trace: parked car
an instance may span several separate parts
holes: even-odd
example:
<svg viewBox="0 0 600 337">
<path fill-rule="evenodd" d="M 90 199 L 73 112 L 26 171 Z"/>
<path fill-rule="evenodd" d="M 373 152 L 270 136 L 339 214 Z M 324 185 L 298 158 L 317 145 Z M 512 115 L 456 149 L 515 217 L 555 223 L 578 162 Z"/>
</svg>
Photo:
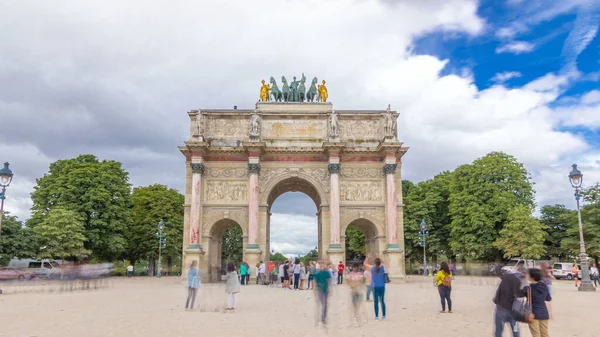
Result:
<svg viewBox="0 0 600 337">
<path fill-rule="evenodd" d="M 29 271 L 36 275 L 36 277 L 42 278 L 55 279 L 60 279 L 62 276 L 62 270 L 56 262 L 52 260 L 44 260 L 22 259 L 12 259 L 9 263 L 9 267 L 10 267 L 24 271 Z"/>
<path fill-rule="evenodd" d="M 573 263 L 565 262 L 558 262 L 553 264 L 552 268 L 552 272 L 553 276 L 557 279 L 565 278 L 569 280 L 573 280 L 574 276 L 572 272 Z M 578 277 L 581 279 L 581 267 L 582 266 L 578 265 L 579 269 Z"/>
<path fill-rule="evenodd" d="M 523 258 L 514 257 L 516 258 L 511 258 L 502 268 L 502 272 L 513 271 L 518 271 L 521 267 L 530 268 L 538 268 L 541 263 L 544 262 L 549 263 L 549 261 L 539 260 L 521 259 Z"/>
<path fill-rule="evenodd" d="M 0 280 L 30 280 L 35 278 L 35 274 L 31 272 L 10 267 L 0 267 Z"/>
</svg>

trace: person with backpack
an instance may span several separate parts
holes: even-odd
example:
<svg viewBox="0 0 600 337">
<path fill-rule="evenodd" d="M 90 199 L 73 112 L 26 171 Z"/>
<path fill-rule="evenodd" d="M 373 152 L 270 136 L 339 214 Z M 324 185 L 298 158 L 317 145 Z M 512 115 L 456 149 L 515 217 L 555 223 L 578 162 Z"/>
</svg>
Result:
<svg viewBox="0 0 600 337">
<path fill-rule="evenodd" d="M 528 280 L 530 284 L 521 290 L 521 295 L 525 297 L 526 296 L 533 315 L 533 320 L 529 322 L 529 327 L 532 337 L 549 337 L 548 324 L 550 317 L 546 302 L 550 302 L 552 299 L 547 286 L 541 282 L 542 278 L 542 274 L 540 270 L 536 268 L 530 268 L 528 271 Z"/>
<path fill-rule="evenodd" d="M 495 266 L 495 274 L 500 277 L 501 281 L 494 296 L 493 301 L 496 306 L 494 315 L 495 331 L 494 337 L 502 337 L 505 324 L 509 323 L 513 337 L 520 337 L 520 331 L 518 323 L 512 312 L 514 303 L 517 298 L 522 298 L 521 287 L 524 276 L 521 272 L 511 270 L 503 274 L 500 265 Z"/>
<path fill-rule="evenodd" d="M 452 274 L 447 263 L 442 261 L 440 269 L 437 273 L 435 278 L 437 286 L 441 301 L 442 309 L 441 313 L 446 313 L 446 301 L 448 305 L 448 313 L 452 313 L 451 288 Z"/>
</svg>

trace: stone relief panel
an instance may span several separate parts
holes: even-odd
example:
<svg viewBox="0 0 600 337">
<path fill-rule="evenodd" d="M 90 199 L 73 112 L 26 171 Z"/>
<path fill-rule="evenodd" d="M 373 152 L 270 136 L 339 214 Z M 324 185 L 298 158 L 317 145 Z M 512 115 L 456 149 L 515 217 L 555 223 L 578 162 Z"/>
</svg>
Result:
<svg viewBox="0 0 600 337">
<path fill-rule="evenodd" d="M 380 120 L 346 120 L 342 119 L 340 122 L 340 134 L 342 139 L 382 139 L 383 135 L 381 131 L 382 129 L 382 125 Z"/>
<path fill-rule="evenodd" d="M 374 168 L 358 167 L 348 167 L 342 166 L 341 168 L 340 175 L 344 178 L 383 178 L 383 173 L 381 167 Z"/>
<path fill-rule="evenodd" d="M 372 222 L 376 226 L 379 233 L 381 235 L 385 233 L 383 226 L 385 221 L 384 209 L 375 209 L 377 208 L 369 209 L 351 208 L 345 207 L 340 210 L 341 218 L 340 224 L 342 228 L 346 228 L 349 224 L 355 220 L 360 219 L 366 219 Z"/>
<path fill-rule="evenodd" d="M 327 136 L 327 128 L 326 121 L 312 120 L 263 120 L 262 138 L 283 138 L 287 139 L 300 138 L 310 138 L 325 139 Z"/>
<path fill-rule="evenodd" d="M 206 201 L 246 201 L 248 197 L 248 189 L 247 182 L 235 181 L 207 181 L 205 193 Z"/>
<path fill-rule="evenodd" d="M 273 180 L 282 175 L 286 175 L 305 174 L 310 176 L 315 179 L 320 183 L 321 187 L 325 192 L 329 192 L 329 176 L 327 167 L 319 168 L 279 168 L 262 168 L 259 176 L 259 180 L 260 192 L 263 193 Z"/>
<path fill-rule="evenodd" d="M 366 201 L 375 202 L 383 200 L 383 191 L 381 182 L 368 181 L 366 182 L 362 181 L 357 182 L 344 182 L 340 183 L 340 201 Z"/>
<path fill-rule="evenodd" d="M 224 118 L 216 116 L 207 116 L 205 119 L 206 126 L 204 138 L 215 138 L 219 139 L 222 138 L 245 139 L 249 137 L 249 119 L 231 118 Z"/>
<path fill-rule="evenodd" d="M 203 217 L 203 236 L 209 236 L 214 228 L 212 228 L 214 224 L 218 221 L 222 219 L 230 219 L 238 223 L 242 228 L 244 235 L 246 234 L 247 220 L 247 210 L 243 209 L 212 208 L 204 210 Z"/>
<path fill-rule="evenodd" d="M 207 167 L 205 173 L 205 178 L 245 178 L 247 175 L 247 167 L 228 168 Z"/>
</svg>

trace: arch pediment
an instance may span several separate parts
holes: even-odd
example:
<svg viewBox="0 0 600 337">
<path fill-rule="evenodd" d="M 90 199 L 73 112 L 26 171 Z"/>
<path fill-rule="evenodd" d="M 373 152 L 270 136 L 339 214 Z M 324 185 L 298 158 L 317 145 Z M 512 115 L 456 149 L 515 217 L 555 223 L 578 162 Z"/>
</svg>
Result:
<svg viewBox="0 0 600 337">
<path fill-rule="evenodd" d="M 326 166 L 310 168 L 303 167 L 271 168 L 262 168 L 259 176 L 260 196 L 260 201 L 261 205 L 270 205 L 280 195 L 284 193 L 296 191 L 306 193 L 317 205 L 317 207 L 328 204 L 329 182 L 329 174 Z"/>
</svg>

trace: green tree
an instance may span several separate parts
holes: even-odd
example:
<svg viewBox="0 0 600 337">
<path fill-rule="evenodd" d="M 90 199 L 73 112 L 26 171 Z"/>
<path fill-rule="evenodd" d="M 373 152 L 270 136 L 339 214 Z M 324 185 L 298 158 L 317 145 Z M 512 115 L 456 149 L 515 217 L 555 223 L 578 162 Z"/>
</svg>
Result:
<svg viewBox="0 0 600 337">
<path fill-rule="evenodd" d="M 282 263 L 280 262 L 284 262 L 288 260 L 285 256 L 278 252 L 271 255 L 271 261 Z"/>
<path fill-rule="evenodd" d="M 447 171 L 436 175 L 433 179 L 419 183 L 412 190 L 405 200 L 405 241 L 407 258 L 415 260 L 420 260 L 423 253 L 423 248 L 419 246 L 419 239 L 420 225 L 423 219 L 426 221 L 429 235 L 426 239 L 426 248 L 428 255 L 434 258 L 440 255 L 451 257 L 453 254 L 450 248 L 449 240 L 451 230 L 450 225 L 449 208 L 449 189 L 452 173 Z"/>
<path fill-rule="evenodd" d="M 412 192 L 416 185 L 412 182 L 408 180 L 402 180 L 402 195 L 405 200 L 410 194 Z"/>
<path fill-rule="evenodd" d="M 236 225 L 229 228 L 223 233 L 222 240 L 222 245 L 221 255 L 222 265 L 232 261 L 236 265 L 242 262 L 243 254 L 243 233 L 241 227 Z"/>
<path fill-rule="evenodd" d="M 547 248 L 547 254 L 553 257 L 557 257 L 561 259 L 565 258 L 571 255 L 570 251 L 563 249 L 562 242 L 568 236 L 567 231 L 572 225 L 573 216 L 576 216 L 576 212 L 568 209 L 563 205 L 557 205 L 547 205 L 542 207 L 540 212 L 541 214 L 540 221 L 544 226 L 547 233 L 545 244 Z"/>
<path fill-rule="evenodd" d="M 583 201 L 589 204 L 594 204 L 600 202 L 600 183 L 596 183 L 596 184 L 581 191 L 581 195 L 583 196 Z"/>
<path fill-rule="evenodd" d="M 600 258 L 600 203 L 594 203 L 583 207 L 581 211 L 582 218 L 584 239 L 586 248 L 586 253 L 597 260 Z M 574 258 L 578 256 L 580 251 L 579 240 L 579 230 L 577 212 L 569 213 L 569 222 L 570 224 L 566 232 L 566 236 L 561 242 L 561 248 L 568 252 L 569 257 Z"/>
<path fill-rule="evenodd" d="M 453 252 L 466 258 L 484 260 L 498 259 L 503 255 L 494 245 L 499 233 L 508 221 L 508 212 L 517 206 L 525 206 L 532 210 L 534 203 L 534 192 L 530 176 L 525 167 L 512 156 L 499 152 L 492 152 L 484 157 L 477 159 L 470 165 L 460 166 L 453 174 L 450 186 L 449 205 L 451 223 L 450 246 Z"/>
<path fill-rule="evenodd" d="M 346 239 L 345 243 L 346 253 L 346 259 L 363 259 L 366 255 L 366 242 L 364 233 L 357 227 L 353 226 L 348 226 L 346 230 Z"/>
<path fill-rule="evenodd" d="M 61 207 L 56 207 L 47 213 L 43 221 L 35 226 L 32 230 L 32 232 L 40 248 L 39 247 L 38 258 L 59 258 L 63 259 L 72 258 L 81 258 L 86 256 L 90 252 L 84 248 L 84 243 L 87 239 L 84 234 L 85 230 L 82 216 L 75 211 L 71 211 Z"/>
<path fill-rule="evenodd" d="M 303 262 L 305 265 L 306 267 L 312 261 L 317 261 L 318 259 L 318 254 L 317 250 L 314 249 L 312 250 L 304 256 L 300 258 L 301 262 Z"/>
<path fill-rule="evenodd" d="M 79 214 L 84 224 L 86 240 L 85 248 L 91 250 L 92 257 L 100 260 L 111 261 L 119 257 L 125 252 L 126 246 L 125 233 L 131 221 L 131 193 L 128 181 L 128 173 L 123 170 L 119 162 L 109 160 L 99 161 L 94 155 L 81 155 L 76 158 L 56 161 L 50 165 L 49 172 L 39 179 L 31 195 L 33 203 L 32 216 L 27 225 L 34 228 L 43 222 L 51 210 L 61 207 Z"/>
<path fill-rule="evenodd" d="M 183 234 L 184 196 L 176 190 L 163 185 L 156 184 L 150 186 L 134 188 L 131 199 L 133 207 L 132 210 L 132 223 L 127 232 L 128 245 L 127 252 L 127 256 L 132 264 L 141 259 L 148 257 L 158 257 L 158 239 L 155 237 L 158 230 L 158 224 L 161 219 L 165 222 L 166 246 L 162 251 L 162 256 L 168 259 L 179 257 L 181 253 Z"/>
<path fill-rule="evenodd" d="M 15 258 L 32 258 L 36 256 L 37 248 L 35 240 L 30 229 L 24 226 L 23 222 L 19 221 L 16 216 L 11 216 L 6 212 L 5 212 L 2 223 L 2 234 L 0 237 L 0 265 L 5 265 L 9 263 L 10 259 Z"/>
<path fill-rule="evenodd" d="M 508 221 L 500 231 L 500 237 L 496 240 L 495 245 L 504 252 L 504 257 L 522 257 L 526 259 L 538 259 L 546 253 L 546 249 L 544 242 L 547 236 L 544 225 L 539 220 L 532 216 L 531 209 L 524 205 L 520 205 L 515 207 L 509 212 Z"/>
</svg>

